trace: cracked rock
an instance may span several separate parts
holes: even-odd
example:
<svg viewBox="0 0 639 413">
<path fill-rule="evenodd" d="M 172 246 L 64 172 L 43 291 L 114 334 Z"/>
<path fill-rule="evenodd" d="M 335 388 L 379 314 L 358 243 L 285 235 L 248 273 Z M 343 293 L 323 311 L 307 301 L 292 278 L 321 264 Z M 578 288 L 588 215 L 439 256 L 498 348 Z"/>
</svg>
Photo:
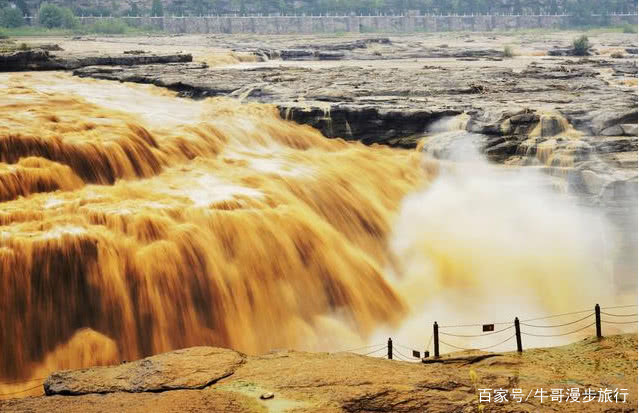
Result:
<svg viewBox="0 0 639 413">
<path fill-rule="evenodd" d="M 48 377 L 44 384 L 45 394 L 50 395 L 60 394 L 67 395 L 76 395 L 96 393 L 129 392 L 159 392 L 168 390 L 189 389 L 200 389 L 231 375 L 244 361 L 244 355 L 231 350 L 211 347 L 194 347 L 153 356 L 137 361 L 114 366 L 98 367 L 57 372 Z"/>
</svg>

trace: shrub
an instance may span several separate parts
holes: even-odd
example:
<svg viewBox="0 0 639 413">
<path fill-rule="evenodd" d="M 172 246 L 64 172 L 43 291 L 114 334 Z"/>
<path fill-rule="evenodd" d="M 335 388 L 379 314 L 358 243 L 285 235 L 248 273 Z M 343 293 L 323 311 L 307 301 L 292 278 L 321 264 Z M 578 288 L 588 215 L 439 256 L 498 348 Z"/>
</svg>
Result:
<svg viewBox="0 0 639 413">
<path fill-rule="evenodd" d="M 101 20 L 95 23 L 89 27 L 88 31 L 93 33 L 106 34 L 123 34 L 128 30 L 128 25 L 123 21 L 119 19 L 104 19 L 106 20 Z"/>
<path fill-rule="evenodd" d="M 589 54 L 589 49 L 592 47 L 587 36 L 583 35 L 573 41 L 573 51 L 576 56 L 585 56 Z"/>
<path fill-rule="evenodd" d="M 511 58 L 515 56 L 512 46 L 507 45 L 506 47 L 505 45 L 503 52 L 503 56 L 507 58 Z"/>
<path fill-rule="evenodd" d="M 23 15 L 21 10 L 17 8 L 7 7 L 0 10 L 0 26 L 8 28 L 13 28 L 21 26 L 24 24 L 24 20 Z"/>
<path fill-rule="evenodd" d="M 627 24 L 625 25 L 624 25 L 622 29 L 623 33 L 632 33 L 634 34 L 638 32 L 637 27 L 637 25 Z"/>
</svg>

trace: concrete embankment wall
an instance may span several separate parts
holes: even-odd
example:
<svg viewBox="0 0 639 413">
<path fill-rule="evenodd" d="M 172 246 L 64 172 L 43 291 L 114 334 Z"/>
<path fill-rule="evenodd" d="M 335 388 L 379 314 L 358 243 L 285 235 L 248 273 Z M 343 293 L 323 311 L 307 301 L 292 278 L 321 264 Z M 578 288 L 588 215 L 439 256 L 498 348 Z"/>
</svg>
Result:
<svg viewBox="0 0 639 413">
<path fill-rule="evenodd" d="M 574 17 L 565 15 L 549 16 L 526 15 L 514 16 L 503 16 L 493 15 L 491 16 L 272 16 L 238 17 L 216 16 L 194 17 L 126 17 L 130 24 L 137 26 L 145 26 L 164 30 L 171 33 L 229 33 L 290 34 L 302 34 L 348 32 L 355 33 L 378 32 L 430 32 L 453 31 L 483 31 L 544 28 L 565 28 L 574 24 Z M 628 23 L 637 24 L 637 15 L 610 15 L 594 17 L 602 25 L 620 25 Z M 84 17 L 79 20 L 86 25 L 108 17 Z"/>
</svg>

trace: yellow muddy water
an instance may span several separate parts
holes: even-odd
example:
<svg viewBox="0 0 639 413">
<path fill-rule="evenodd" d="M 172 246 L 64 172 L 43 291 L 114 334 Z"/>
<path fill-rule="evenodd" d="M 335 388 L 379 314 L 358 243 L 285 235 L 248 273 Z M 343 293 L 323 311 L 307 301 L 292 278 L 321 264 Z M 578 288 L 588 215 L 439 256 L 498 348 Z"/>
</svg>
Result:
<svg viewBox="0 0 639 413">
<path fill-rule="evenodd" d="M 2 75 L 0 94 L 0 368 L 0 377 L 16 380 L 46 375 L 50 370 L 118 362 L 178 348 L 197 345 L 217 345 L 253 353 L 284 347 L 319 349 L 352 339 L 362 340 L 380 324 L 396 324 L 407 311 L 404 302 L 382 276 L 382 268 L 388 264 L 387 238 L 401 198 L 425 180 L 417 153 L 327 139 L 314 129 L 281 120 L 275 107 L 217 99 L 193 102 L 156 88 L 79 79 L 58 73 Z M 31 384 L 2 387 L 8 391 L 26 388 Z"/>
<path fill-rule="evenodd" d="M 502 321 L 592 308 L 595 302 L 606 304 L 636 303 L 636 295 L 615 296 L 611 267 L 617 245 L 601 215 L 585 211 L 546 188 L 545 177 L 524 168 L 503 168 L 472 157 L 455 163 L 422 158 L 422 153 L 324 138 L 317 130 L 281 119 L 276 107 L 226 99 L 188 100 L 156 87 L 75 78 L 61 73 L 0 74 L 0 395 L 42 394 L 42 378 L 55 370 L 116 363 L 183 347 L 205 345 L 228 347 L 251 354 L 281 348 L 332 351 L 395 339 L 396 343 L 422 350 L 427 344 L 431 322 L 469 323 Z M 527 338 L 525 347 L 563 344 L 563 339 Z M 446 124 L 434 142 L 461 128 L 463 117 Z M 493 344 L 460 340 L 451 344 L 477 348 Z M 587 330 L 564 338 L 571 341 L 594 333 Z M 506 343 L 496 351 L 513 350 L 512 343 Z"/>
</svg>

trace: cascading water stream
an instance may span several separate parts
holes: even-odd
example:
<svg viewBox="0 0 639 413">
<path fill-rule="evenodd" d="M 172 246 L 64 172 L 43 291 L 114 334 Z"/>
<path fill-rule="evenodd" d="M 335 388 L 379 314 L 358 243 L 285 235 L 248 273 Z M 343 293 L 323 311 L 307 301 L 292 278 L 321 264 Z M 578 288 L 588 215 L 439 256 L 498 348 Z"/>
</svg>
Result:
<svg viewBox="0 0 639 413">
<path fill-rule="evenodd" d="M 0 324 L 0 374 L 7 379 L 29 379 L 44 363 L 48 369 L 128 360 L 181 347 L 209 344 L 255 353 L 283 347 L 322 348 L 325 333 L 330 335 L 332 344 L 364 339 L 379 323 L 398 323 L 407 308 L 383 276 L 391 219 L 402 197 L 426 179 L 419 167 L 419 154 L 326 139 L 314 129 L 281 120 L 273 106 L 243 105 L 231 100 L 183 101 L 156 89 L 73 79 L 58 75 L 37 75 L 37 86 L 29 74 L 9 77 L 0 108 L 0 192 L 3 201 L 0 213 Z M 109 349 L 90 360 L 83 358 L 67 363 L 84 340 L 87 346 Z M 65 83 L 71 88 L 81 82 L 84 98 L 58 88 Z M 146 102 L 133 109 L 132 99 Z"/>
<path fill-rule="evenodd" d="M 25 389 L 25 379 L 43 377 L 53 370 L 116 363 L 182 347 L 213 344 L 255 354 L 278 348 L 334 350 L 373 341 L 381 329 L 425 341 L 423 329 L 409 328 L 424 317 L 443 311 L 459 320 L 489 312 L 486 303 L 493 299 L 486 286 L 503 285 L 513 299 L 504 301 L 501 309 L 523 302 L 514 292 L 526 285 L 525 302 L 530 310 L 551 311 L 567 303 L 589 305 L 593 295 L 568 288 L 572 283 L 589 282 L 603 300 L 607 274 L 598 261 L 605 249 L 597 250 L 606 235 L 579 238 L 592 224 L 568 205 L 552 200 L 547 192 L 516 194 L 522 181 L 505 179 L 483 164 L 422 161 L 422 153 L 327 139 L 310 127 L 282 120 L 274 106 L 240 103 L 232 99 L 183 100 L 159 88 L 80 79 L 57 73 L 4 75 L 0 95 L 0 382 L 19 381 L 0 386 L 0 393 Z M 468 312 L 452 310 L 446 299 L 466 304 Z M 551 294 L 556 276 L 561 276 L 561 293 Z M 504 182 L 512 191 L 504 193 Z"/>
</svg>

